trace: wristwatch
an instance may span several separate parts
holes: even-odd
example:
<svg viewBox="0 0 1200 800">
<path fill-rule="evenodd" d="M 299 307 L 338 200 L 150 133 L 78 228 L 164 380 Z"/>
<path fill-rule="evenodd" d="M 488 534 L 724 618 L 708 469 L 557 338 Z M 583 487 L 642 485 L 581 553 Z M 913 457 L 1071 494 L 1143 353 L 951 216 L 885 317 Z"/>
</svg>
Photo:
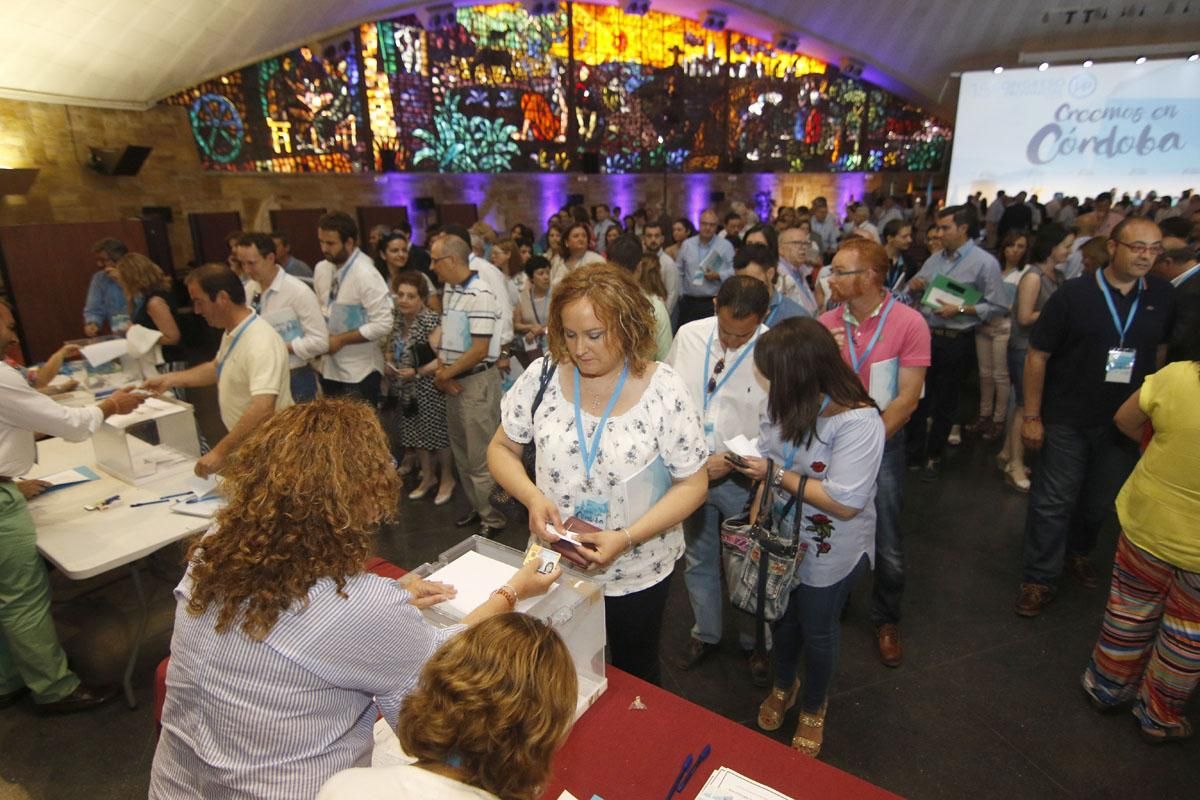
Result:
<svg viewBox="0 0 1200 800">
<path fill-rule="evenodd" d="M 963 315 L 966 313 L 965 310 L 965 305 L 960 305 L 957 310 L 958 315 Z"/>
<path fill-rule="evenodd" d="M 782 484 L 785 471 L 783 468 L 777 468 L 771 479 L 771 488 L 779 488 Z"/>
</svg>

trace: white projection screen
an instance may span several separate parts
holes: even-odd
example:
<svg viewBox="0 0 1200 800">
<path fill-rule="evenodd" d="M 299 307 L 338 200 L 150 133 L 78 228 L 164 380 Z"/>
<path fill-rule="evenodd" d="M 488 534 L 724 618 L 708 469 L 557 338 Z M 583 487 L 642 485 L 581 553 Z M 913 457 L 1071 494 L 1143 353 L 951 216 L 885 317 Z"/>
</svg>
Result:
<svg viewBox="0 0 1200 800">
<path fill-rule="evenodd" d="M 1113 189 L 1119 193 L 1155 192 L 1176 197 L 1184 188 L 1200 189 L 1200 63 L 1177 59 L 1131 63 L 1052 67 L 1042 72 L 1035 68 L 962 74 L 948 188 L 948 202 L 959 203 L 978 190 L 990 199 L 1001 188 L 1010 194 L 1022 190 L 1038 194 L 1044 203 L 1057 191 L 1082 198 Z"/>
</svg>

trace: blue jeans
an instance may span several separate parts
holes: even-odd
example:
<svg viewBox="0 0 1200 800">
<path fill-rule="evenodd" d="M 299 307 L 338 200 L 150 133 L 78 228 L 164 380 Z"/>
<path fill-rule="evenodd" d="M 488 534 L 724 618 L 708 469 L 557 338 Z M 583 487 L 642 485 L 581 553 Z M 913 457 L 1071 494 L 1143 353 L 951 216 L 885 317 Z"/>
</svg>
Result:
<svg viewBox="0 0 1200 800">
<path fill-rule="evenodd" d="M 840 581 L 830 586 L 817 588 L 800 584 L 792 591 L 786 612 L 775 628 L 775 687 L 789 690 L 795 681 L 800 657 L 804 656 L 805 670 L 802 689 L 801 710 L 810 713 L 817 713 L 825 702 L 837 663 L 840 641 L 840 614 L 857 579 L 870 565 L 865 553 L 851 572 Z"/>
<path fill-rule="evenodd" d="M 317 382 L 316 373 L 307 364 L 292 370 L 290 374 L 290 389 L 293 401 L 297 403 L 310 401 L 316 398 L 317 392 Z"/>
<path fill-rule="evenodd" d="M 897 624 L 900 620 L 900 607 L 904 584 L 904 565 L 900 519 L 902 509 L 905 472 L 905 432 L 901 428 L 886 443 L 878 475 L 875 502 L 877 521 L 875 537 L 876 552 L 871 610 L 871 620 L 876 627 L 886 624 Z"/>
<path fill-rule="evenodd" d="M 1063 570 L 1065 554 L 1087 556 L 1094 549 L 1099 529 L 1114 507 L 1116 496 L 1138 460 L 1137 445 L 1120 433 L 1112 424 L 1080 428 L 1059 424 L 1046 424 L 1042 454 L 1033 476 L 1024 537 L 1024 581 L 1054 587 Z"/>
<path fill-rule="evenodd" d="M 707 501 L 684 522 L 685 543 L 685 581 L 695 619 L 691 633 L 692 637 L 702 642 L 714 644 L 720 641 L 723 629 L 722 622 L 723 595 L 721 583 L 721 549 L 719 536 L 721 520 L 740 514 L 745 507 L 749 494 L 749 488 L 731 476 L 710 485 Z M 741 626 L 747 629 L 738 633 L 743 648 L 754 647 L 753 627 Z"/>
</svg>

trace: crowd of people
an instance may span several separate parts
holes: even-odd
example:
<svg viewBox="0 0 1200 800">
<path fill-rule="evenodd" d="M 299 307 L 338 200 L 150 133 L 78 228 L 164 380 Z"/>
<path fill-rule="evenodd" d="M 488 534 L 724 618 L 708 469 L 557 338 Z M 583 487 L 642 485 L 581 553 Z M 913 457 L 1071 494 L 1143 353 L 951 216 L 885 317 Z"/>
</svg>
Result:
<svg viewBox="0 0 1200 800">
<path fill-rule="evenodd" d="M 527 226 L 429 226 L 419 247 L 407 226 L 361 232 L 349 214 L 327 213 L 313 233 L 325 258 L 311 269 L 291 256 L 287 238 L 262 232 L 231 235 L 229 263 L 201 265 L 183 278 L 192 310 L 224 333 L 215 357 L 186 368 L 180 355 L 179 305 L 159 267 L 112 239 L 100 242 L 83 325 L 88 336 L 141 324 L 162 333 L 162 374 L 144 385 L 155 392 L 215 384 L 226 434 L 201 457 L 197 472 L 223 474 L 229 501 L 209 533 L 193 545 L 178 599 L 167 700 L 150 796 L 203 796 L 210 787 L 264 796 L 384 797 L 392 788 L 463 784 L 462 797 L 533 797 L 570 722 L 573 674 L 554 631 L 511 614 L 518 600 L 545 592 L 556 577 L 523 569 L 458 627 L 435 631 L 417 613 L 454 589 L 420 580 L 397 585 L 362 572 L 370 534 L 407 502 L 449 503 L 460 486 L 467 506 L 457 525 L 491 538 L 527 516 L 531 540 L 553 543 L 570 526 L 590 575 L 603 583 L 608 650 L 614 666 L 656 683 L 669 580 L 680 558 L 695 624 L 674 666 L 692 671 L 718 648 L 730 596 L 750 682 L 767 689 L 756 724 L 773 732 L 799 704 L 793 747 L 815 757 L 821 750 L 845 601 L 872 570 L 871 614 L 881 663 L 900 667 L 905 564 L 901 518 L 906 472 L 937 482 L 948 450 L 968 435 L 993 443 L 1006 486 L 1029 495 L 1016 614 L 1043 614 L 1063 575 L 1092 588 L 1110 565 L 1094 553 L 1099 529 L 1115 507 L 1122 528 L 1103 629 L 1081 684 L 1099 711 L 1129 705 L 1150 742 L 1192 735 L 1182 711 L 1200 676 L 1200 473 L 1195 462 L 1200 442 L 1200 197 L 1034 198 L 1001 195 L 945 207 L 910 197 L 872 197 L 850 204 L 840 220 L 825 198 L 760 216 L 740 202 L 689 221 L 646 206 L 625 217 L 605 205 L 564 207 L 538 235 Z M 49 412 L 34 388 L 4 374 L 0 388 L 37 413 L 0 410 L 0 425 L 82 437 L 99 422 L 83 412 Z M 747 604 L 734 580 L 767 554 L 734 545 L 748 528 L 785 541 L 775 579 Z M 340 771 L 367 763 L 376 704 L 416 763 L 389 771 Z M 51 705 L 79 686 L 56 660 L 35 683 L 21 661 L 0 668 Z M 15 485 L 0 524 L 31 531 L 23 503 L 37 488 Z M 485 722 L 531 728 L 522 745 L 496 745 Z M 506 695 L 463 715 L 463 684 Z M 29 467 L 0 437 L 0 472 L 16 477 Z M 978 376 L 979 404 L 962 417 L 973 367 Z M 403 642 L 395 651 L 357 646 L 366 640 Z M 137 402 L 119 393 L 99 415 Z M 44 588 L 31 608 L 49 620 Z"/>
</svg>

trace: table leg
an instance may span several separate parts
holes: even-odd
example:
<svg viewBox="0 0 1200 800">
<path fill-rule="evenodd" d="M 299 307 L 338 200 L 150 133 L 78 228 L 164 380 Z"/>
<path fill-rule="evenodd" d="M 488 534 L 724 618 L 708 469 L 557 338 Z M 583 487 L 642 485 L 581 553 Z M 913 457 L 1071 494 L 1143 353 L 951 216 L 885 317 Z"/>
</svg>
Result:
<svg viewBox="0 0 1200 800">
<path fill-rule="evenodd" d="M 123 677 L 123 687 L 127 703 L 130 709 L 136 709 L 137 704 L 132 685 L 132 676 L 144 637 L 148 619 L 149 611 L 143 586 L 138 561 L 130 564 L 130 573 L 138 603 L 138 615 L 135 632 Z"/>
</svg>

